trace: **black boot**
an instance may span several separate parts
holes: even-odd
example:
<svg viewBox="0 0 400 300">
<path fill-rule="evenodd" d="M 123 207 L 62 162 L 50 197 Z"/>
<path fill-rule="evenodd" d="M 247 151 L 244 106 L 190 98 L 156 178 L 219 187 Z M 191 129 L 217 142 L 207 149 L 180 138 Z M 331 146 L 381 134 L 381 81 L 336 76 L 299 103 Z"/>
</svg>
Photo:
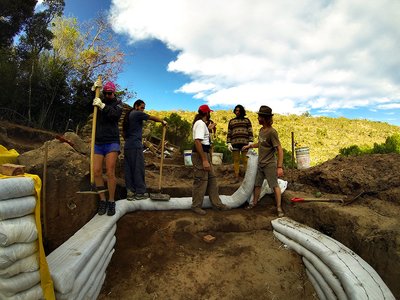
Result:
<svg viewBox="0 0 400 300">
<path fill-rule="evenodd" d="M 113 216 L 115 213 L 115 201 L 109 201 L 107 207 L 108 205 L 107 215 L 109 216 Z"/>
<path fill-rule="evenodd" d="M 98 211 L 97 211 L 99 215 L 104 215 L 106 213 L 107 207 L 107 201 L 105 200 L 99 200 L 98 203 Z"/>
</svg>

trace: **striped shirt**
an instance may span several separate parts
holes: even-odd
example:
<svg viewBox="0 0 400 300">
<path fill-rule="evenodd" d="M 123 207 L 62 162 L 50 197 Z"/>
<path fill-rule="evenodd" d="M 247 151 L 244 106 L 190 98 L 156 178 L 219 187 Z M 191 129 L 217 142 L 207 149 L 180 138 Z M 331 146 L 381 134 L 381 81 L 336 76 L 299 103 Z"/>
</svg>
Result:
<svg viewBox="0 0 400 300">
<path fill-rule="evenodd" d="M 239 144 L 243 144 L 247 145 L 249 142 L 253 142 L 253 133 L 251 121 L 247 118 L 239 118 L 235 118 L 230 120 L 228 125 L 227 142 L 227 143 L 231 143 L 232 145 Z"/>
</svg>

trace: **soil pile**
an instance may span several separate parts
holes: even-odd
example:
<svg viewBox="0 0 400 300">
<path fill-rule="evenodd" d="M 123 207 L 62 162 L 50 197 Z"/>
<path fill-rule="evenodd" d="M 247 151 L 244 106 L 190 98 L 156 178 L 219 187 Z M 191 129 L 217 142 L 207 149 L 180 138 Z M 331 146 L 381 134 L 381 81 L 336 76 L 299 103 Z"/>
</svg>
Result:
<svg viewBox="0 0 400 300">
<path fill-rule="evenodd" d="M 111 261 L 100 299 L 186 299 L 190 298 L 217 299 L 314 299 L 316 295 L 306 276 L 300 258 L 273 238 L 270 222 L 276 215 L 273 196 L 266 195 L 257 207 L 249 211 L 240 208 L 225 212 L 209 210 L 207 216 L 198 216 L 189 211 L 138 211 L 120 218 L 118 225 L 116 251 Z M 284 179 L 289 182 L 288 189 L 283 195 L 284 206 L 287 216 L 312 227 L 334 238 L 353 250 L 365 260 L 377 271 L 396 297 L 400 298 L 400 238 L 400 180 L 398 173 L 400 166 L 400 155 L 386 154 L 344 158 L 338 157 L 315 167 L 304 170 L 286 170 Z M 42 175 L 46 140 L 48 149 L 46 197 L 47 209 L 43 214 L 47 221 L 46 238 L 48 251 L 55 249 L 96 214 L 96 197 L 77 194 L 83 181 L 89 181 L 89 156 L 86 148 L 87 142 L 72 134 L 67 135 L 73 145 L 54 139 L 54 134 L 2 123 L 0 141 L 5 147 L 15 149 L 21 153 L 21 162 L 27 166 L 27 172 Z M 183 156 L 164 160 L 163 192 L 175 197 L 191 196 L 192 172 L 190 167 L 184 166 Z M 233 177 L 233 165 L 215 166 L 221 194 L 232 194 L 241 184 L 231 184 Z M 146 181 L 150 192 L 158 190 L 159 158 L 146 153 Z M 291 197 L 315 197 L 318 191 L 325 198 L 339 198 L 350 204 L 314 202 L 310 203 L 291 203 Z M 121 157 L 117 171 L 119 178 L 117 199 L 124 199 L 126 195 L 123 179 L 123 162 Z M 203 239 L 207 234 L 217 238 L 209 244 Z"/>
</svg>

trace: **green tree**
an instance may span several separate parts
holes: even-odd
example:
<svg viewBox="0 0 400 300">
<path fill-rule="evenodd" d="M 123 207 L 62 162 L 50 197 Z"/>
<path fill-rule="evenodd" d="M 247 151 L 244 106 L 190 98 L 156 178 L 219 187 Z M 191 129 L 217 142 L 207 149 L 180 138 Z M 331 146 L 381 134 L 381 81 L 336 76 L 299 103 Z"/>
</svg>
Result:
<svg viewBox="0 0 400 300">
<path fill-rule="evenodd" d="M 39 54 L 44 50 L 51 50 L 51 40 L 54 35 L 48 28 L 50 23 L 57 15 L 61 15 L 65 5 L 64 0 L 46 0 L 42 3 L 48 7 L 44 10 L 34 14 L 27 22 L 25 32 L 21 37 L 18 49 L 21 57 L 25 62 L 25 66 L 28 72 L 28 93 L 27 97 L 28 101 L 27 109 L 28 119 L 30 123 L 32 120 L 32 92 L 34 81 L 33 81 L 35 74 L 35 66 L 37 65 L 39 58 Z"/>
<path fill-rule="evenodd" d="M 0 48 L 7 48 L 11 46 L 13 38 L 17 35 L 26 23 L 33 15 L 37 0 L 2 0 L 0 3 Z"/>
<path fill-rule="evenodd" d="M 181 118 L 181 116 L 176 113 L 172 113 L 169 117 L 164 118 L 168 122 L 168 126 L 166 136 L 167 140 L 176 145 L 180 147 L 182 150 L 190 144 L 191 128 L 191 124 L 187 121 Z"/>
</svg>

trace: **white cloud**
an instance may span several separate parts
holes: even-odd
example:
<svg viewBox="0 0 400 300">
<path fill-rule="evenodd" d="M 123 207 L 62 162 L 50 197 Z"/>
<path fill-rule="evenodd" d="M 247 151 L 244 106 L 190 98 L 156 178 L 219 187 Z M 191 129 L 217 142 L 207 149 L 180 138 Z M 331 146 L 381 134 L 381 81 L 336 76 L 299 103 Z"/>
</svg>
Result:
<svg viewBox="0 0 400 300">
<path fill-rule="evenodd" d="M 168 68 L 169 72 L 179 72 L 189 75 L 192 81 L 181 87 L 178 92 L 194 94 L 195 98 L 205 99 L 211 105 L 232 105 L 241 103 L 251 110 L 257 110 L 261 104 L 268 104 L 277 113 L 300 113 L 312 109 L 331 111 L 343 108 L 367 107 L 379 103 L 381 108 L 400 107 L 395 102 L 400 100 L 400 30 L 400 1 L 396 0 L 335 0 L 301 0 L 297 1 L 287 0 L 278 1 L 260 0 L 169 0 L 113 0 L 110 19 L 116 32 L 127 34 L 132 42 L 155 38 L 161 40 L 171 49 L 181 51 L 176 60 L 169 63 Z"/>
</svg>

